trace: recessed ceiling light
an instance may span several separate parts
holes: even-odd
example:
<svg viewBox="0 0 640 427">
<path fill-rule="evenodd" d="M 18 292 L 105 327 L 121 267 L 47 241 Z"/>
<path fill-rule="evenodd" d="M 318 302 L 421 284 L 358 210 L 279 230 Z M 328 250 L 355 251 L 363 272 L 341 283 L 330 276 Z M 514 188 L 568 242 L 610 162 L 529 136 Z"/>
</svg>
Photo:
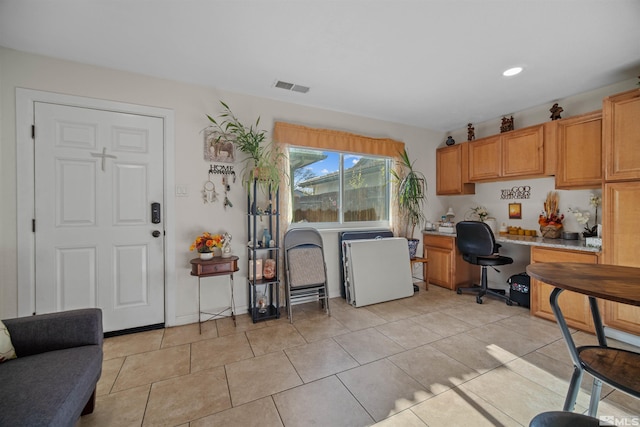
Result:
<svg viewBox="0 0 640 427">
<path fill-rule="evenodd" d="M 507 70 L 503 72 L 503 76 L 509 77 L 514 76 L 522 72 L 524 68 L 520 67 L 512 67 L 514 68 L 507 69 Z"/>
</svg>

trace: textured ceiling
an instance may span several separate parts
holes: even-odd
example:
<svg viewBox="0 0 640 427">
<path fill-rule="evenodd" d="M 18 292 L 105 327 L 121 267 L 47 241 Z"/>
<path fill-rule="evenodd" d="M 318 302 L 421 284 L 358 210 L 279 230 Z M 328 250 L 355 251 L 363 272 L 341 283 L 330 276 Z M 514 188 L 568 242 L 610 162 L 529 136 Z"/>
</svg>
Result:
<svg viewBox="0 0 640 427">
<path fill-rule="evenodd" d="M 420 1 L 306 0 L 287 1 L 275 0 L 0 0 L 0 45 L 19 50 L 289 102 L 444 131 L 463 127 L 469 122 L 476 123 L 638 76 L 640 72 L 640 0 L 424 0 Z M 306 94 L 274 88 L 277 79 L 312 88 Z M 505 78 L 500 73 L 515 64 L 526 68 L 518 77 Z"/>
</svg>

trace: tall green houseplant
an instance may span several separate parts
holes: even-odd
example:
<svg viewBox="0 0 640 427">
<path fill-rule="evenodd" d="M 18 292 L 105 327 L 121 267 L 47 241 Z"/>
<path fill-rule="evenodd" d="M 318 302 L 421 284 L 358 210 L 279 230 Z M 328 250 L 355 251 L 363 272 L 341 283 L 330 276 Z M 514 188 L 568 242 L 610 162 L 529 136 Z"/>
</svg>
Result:
<svg viewBox="0 0 640 427">
<path fill-rule="evenodd" d="M 402 220 L 401 224 L 403 229 L 403 234 L 409 241 L 414 240 L 418 240 L 413 238 L 416 226 L 420 227 L 427 220 L 423 211 L 426 195 L 426 180 L 424 174 L 414 169 L 414 165 L 405 149 L 400 153 L 400 157 L 398 163 L 400 167 L 400 171 L 392 170 L 391 172 L 395 180 L 396 186 L 395 198 L 398 206 L 398 212 Z M 412 255 L 415 256 L 415 250 Z"/>
<path fill-rule="evenodd" d="M 284 155 L 273 143 L 267 142 L 266 131 L 259 128 L 260 116 L 255 123 L 249 126 L 244 125 L 234 114 L 226 103 L 220 100 L 223 110 L 217 120 L 211 116 L 207 115 L 212 127 L 218 134 L 217 141 L 223 140 L 232 142 L 240 151 L 249 156 L 243 161 L 247 163 L 243 167 L 243 184 L 248 189 L 256 178 L 264 190 L 276 191 L 279 187 L 281 180 L 281 171 L 279 167 L 280 161 Z"/>
</svg>

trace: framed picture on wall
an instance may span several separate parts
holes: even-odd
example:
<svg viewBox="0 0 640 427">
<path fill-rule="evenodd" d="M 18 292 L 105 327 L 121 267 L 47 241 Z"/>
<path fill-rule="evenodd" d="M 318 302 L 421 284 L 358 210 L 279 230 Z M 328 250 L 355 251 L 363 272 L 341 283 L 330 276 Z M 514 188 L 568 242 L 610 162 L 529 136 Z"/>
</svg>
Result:
<svg viewBox="0 0 640 427">
<path fill-rule="evenodd" d="M 521 207 L 521 203 L 510 203 L 509 206 L 509 219 L 521 219 L 522 217 Z"/>
<path fill-rule="evenodd" d="M 233 163 L 235 160 L 235 144 L 230 140 L 228 135 L 225 135 L 218 132 L 206 129 L 204 132 L 204 160 L 210 162 L 218 162 Z"/>
</svg>

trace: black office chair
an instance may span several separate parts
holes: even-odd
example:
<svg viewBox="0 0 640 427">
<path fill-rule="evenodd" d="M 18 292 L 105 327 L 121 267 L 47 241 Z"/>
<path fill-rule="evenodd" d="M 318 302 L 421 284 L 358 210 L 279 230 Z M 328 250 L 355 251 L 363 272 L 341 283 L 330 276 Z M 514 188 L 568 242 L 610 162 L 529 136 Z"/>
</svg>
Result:
<svg viewBox="0 0 640 427">
<path fill-rule="evenodd" d="M 458 288 L 456 293 L 460 294 L 464 291 L 470 291 L 478 293 L 476 300 L 477 304 L 482 304 L 482 297 L 485 295 L 491 295 L 505 300 L 508 306 L 513 304 L 507 295 L 505 295 L 505 291 L 496 289 L 488 288 L 487 281 L 487 266 L 491 266 L 494 270 L 498 271 L 495 266 L 513 264 L 513 258 L 502 256 L 498 254 L 500 245 L 496 244 L 494 235 L 490 228 L 486 223 L 477 221 L 463 221 L 456 224 L 456 230 L 457 234 L 456 243 L 458 248 L 462 254 L 463 259 L 468 263 L 481 266 L 481 284 L 468 288 Z"/>
</svg>

